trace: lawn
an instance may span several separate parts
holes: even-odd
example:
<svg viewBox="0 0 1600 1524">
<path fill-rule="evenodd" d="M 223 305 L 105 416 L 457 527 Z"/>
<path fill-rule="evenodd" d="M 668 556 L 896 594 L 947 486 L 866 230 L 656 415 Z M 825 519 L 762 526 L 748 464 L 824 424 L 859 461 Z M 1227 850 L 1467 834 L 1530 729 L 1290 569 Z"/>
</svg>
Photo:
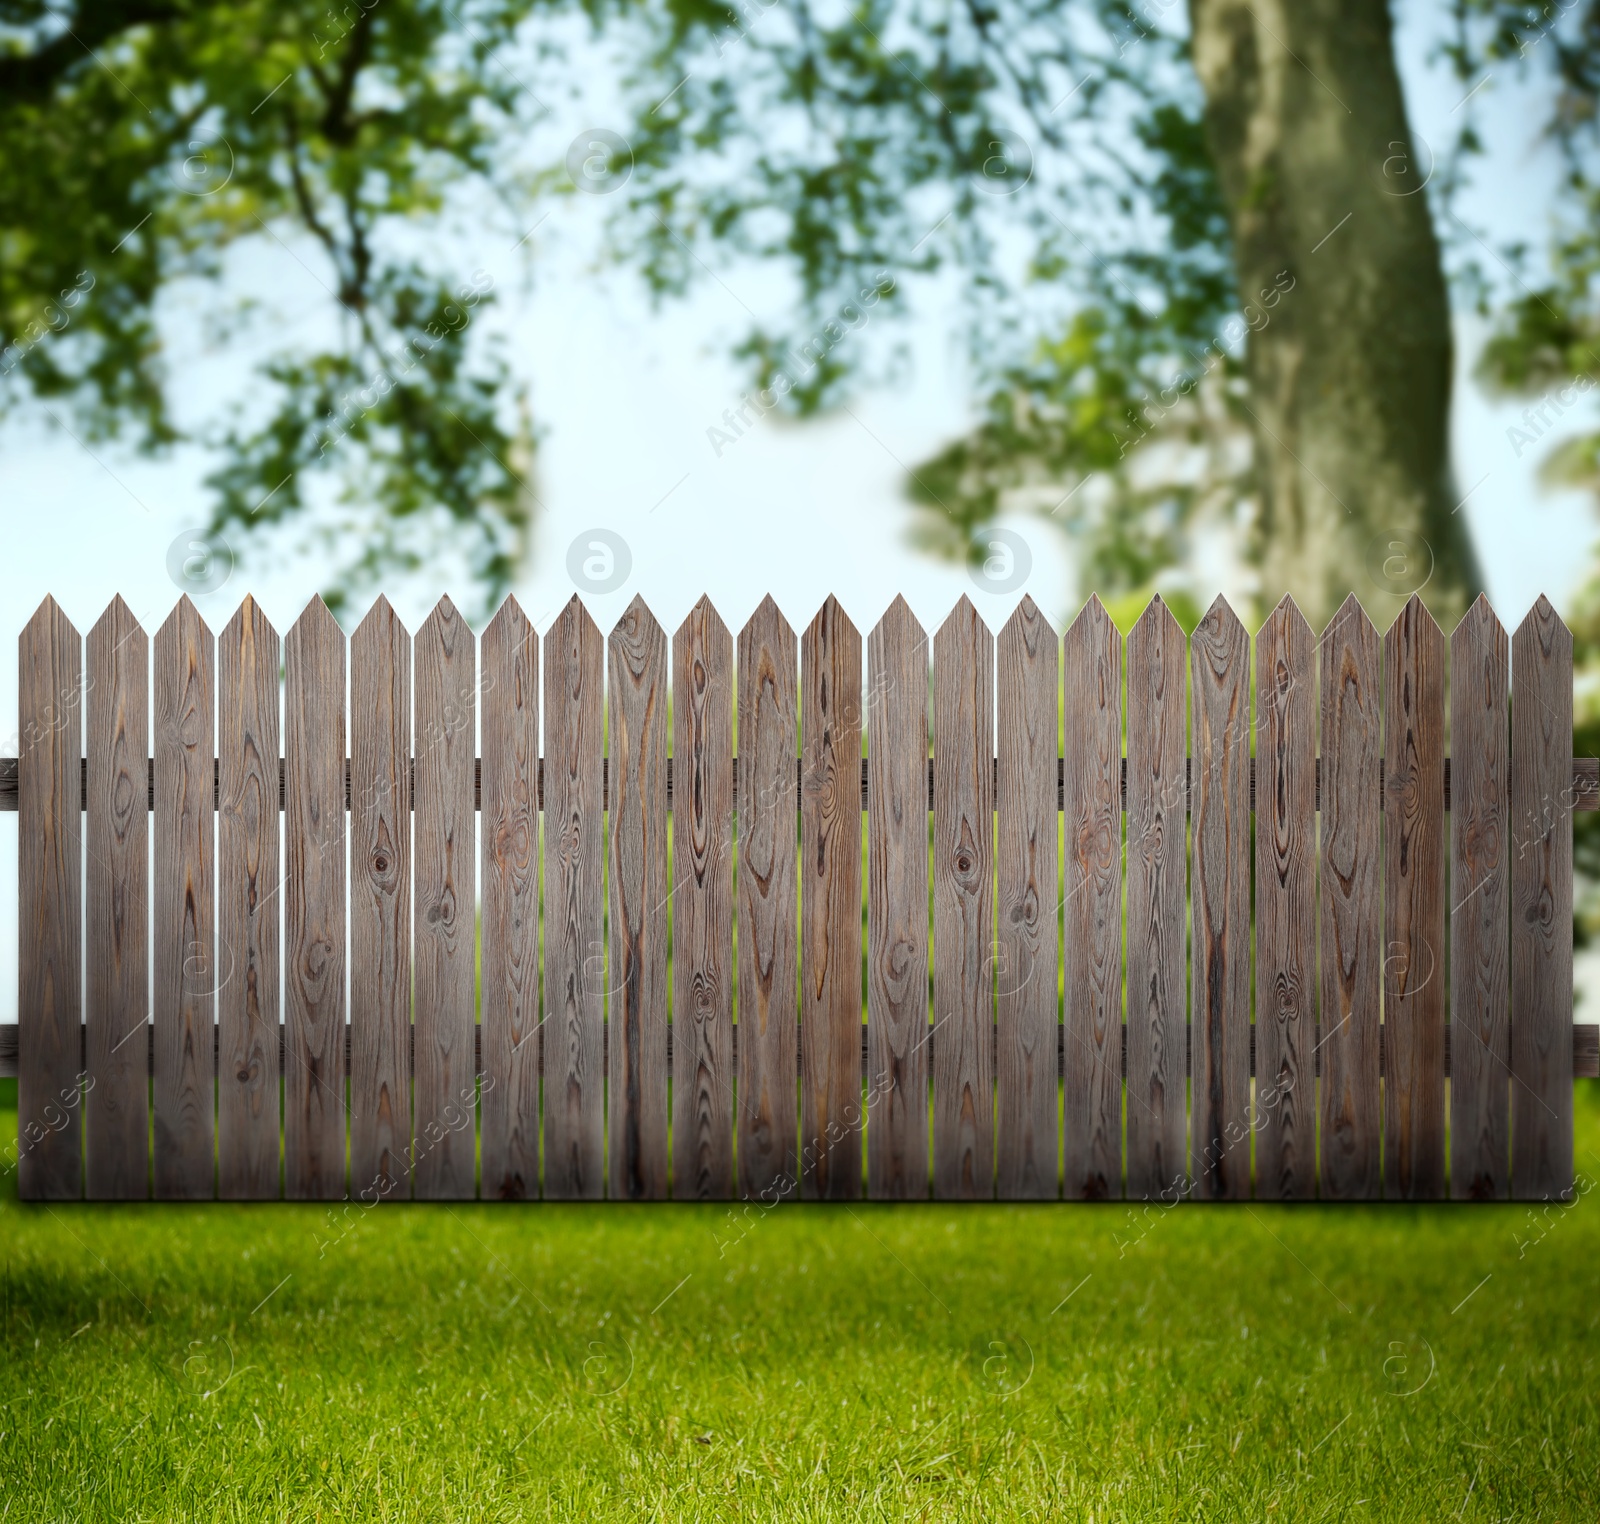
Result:
<svg viewBox="0 0 1600 1524">
<path fill-rule="evenodd" d="M 736 1219 L 723 1207 L 20 1207 L 11 1171 L 3 1182 L 4 1352 L 0 1375 L 0 1517 L 18 1520 L 464 1520 L 649 1518 L 1202 1520 L 1594 1520 L 1600 1516 L 1600 1199 L 1532 1215 L 1526 1207 L 1183 1207 L 1134 1218 L 1126 1207 L 785 1207 Z M 1578 1156 L 1583 1184 L 1600 1176 L 1600 1083 L 1580 1082 Z M 0 1136 L 16 1137 L 14 1110 L 1 1110 Z"/>
</svg>

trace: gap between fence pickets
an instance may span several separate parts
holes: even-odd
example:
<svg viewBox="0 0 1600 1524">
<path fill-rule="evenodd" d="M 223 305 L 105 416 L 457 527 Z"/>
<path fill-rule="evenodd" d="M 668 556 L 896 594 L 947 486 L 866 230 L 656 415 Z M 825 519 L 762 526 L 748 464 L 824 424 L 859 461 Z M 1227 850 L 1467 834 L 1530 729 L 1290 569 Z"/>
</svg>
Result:
<svg viewBox="0 0 1600 1524">
<path fill-rule="evenodd" d="M 1573 1024 L 1573 1078 L 1600 1078 L 1600 1024 Z M 16 1023 L 0 1024 L 0 1078 L 16 1078 L 18 1070 L 19 1028 Z M 1057 1046 L 1057 1080 L 1064 1075 L 1065 1029 L 1058 1025 Z M 1320 1077 L 1321 1028 L 1319 1023 L 1312 1028 L 1316 1042 L 1313 1057 L 1313 1073 Z M 482 1074 L 482 1025 L 475 1027 L 475 1067 Z M 804 1029 L 800 1026 L 797 1041 L 797 1074 L 804 1075 Z M 1450 1076 L 1451 1029 L 1447 1024 L 1444 1036 L 1444 1074 Z M 86 1070 L 86 1029 L 80 1025 L 80 1067 Z M 862 1030 L 862 1064 L 864 1073 L 868 1067 L 868 1039 L 865 1024 Z M 345 1072 L 349 1074 L 351 1029 L 345 1025 Z M 1127 1028 L 1122 1028 L 1122 1072 L 1126 1078 L 1127 1058 Z M 1255 1029 L 1252 1025 L 1250 1041 L 1250 1073 L 1255 1075 Z M 1379 1025 L 1379 1074 L 1384 1074 L 1383 1026 Z M 1186 1073 L 1192 1060 L 1192 1027 L 1187 1029 Z M 670 1078 L 672 1061 L 672 1037 L 669 1023 L 667 1042 L 667 1065 Z M 733 1060 L 737 1060 L 738 1022 L 733 1023 Z M 602 1054 L 604 1058 L 609 1023 L 603 1023 Z M 931 1028 L 926 1041 L 931 1052 L 937 1037 Z M 153 1075 L 153 1049 L 147 1036 L 150 1071 Z M 214 1073 L 218 1029 L 213 1025 Z M 281 1069 L 283 1029 L 280 1025 L 279 1034 Z M 992 1041 L 998 1041 L 998 1027 L 992 1029 Z M 415 1026 L 410 1029 L 414 1046 Z"/>
<path fill-rule="evenodd" d="M 1600 757 L 1573 757 L 1572 762 L 1572 807 L 1575 812 L 1600 812 Z M 0 811 L 18 810 L 20 758 L 0 758 Z M 1065 758 L 1057 758 L 1057 809 L 1065 808 Z M 1451 809 L 1451 759 L 1446 756 L 1443 767 L 1444 808 Z M 155 799 L 154 759 L 147 759 L 147 807 L 153 811 Z M 868 760 L 861 759 L 861 806 L 864 811 L 869 807 Z M 87 809 L 87 758 L 80 760 L 80 808 Z M 1256 758 L 1249 758 L 1249 808 L 1255 810 Z M 475 758 L 474 807 L 481 809 L 481 759 Z M 673 758 L 666 759 L 667 808 L 673 808 Z M 282 810 L 286 799 L 286 766 L 283 758 L 279 758 L 279 803 Z M 602 758 L 602 809 L 609 805 L 608 758 Z M 1316 809 L 1321 810 L 1322 761 L 1318 756 L 1315 766 Z M 1121 759 L 1121 802 L 1124 813 L 1127 807 L 1127 759 Z M 214 807 L 220 807 L 220 761 L 214 758 Z M 544 808 L 544 760 L 538 763 L 538 808 Z M 804 798 L 803 761 L 796 759 L 797 798 Z M 348 757 L 345 763 L 345 807 L 350 808 L 351 766 Z M 928 759 L 928 808 L 933 809 L 933 758 Z M 739 761 L 733 758 L 733 806 L 737 807 Z M 1186 757 L 1186 813 L 1190 795 L 1188 782 L 1193 760 Z M 1383 802 L 1384 767 L 1379 759 L 1380 810 Z M 998 759 L 994 763 L 994 793 L 998 795 Z M 416 802 L 413 760 L 412 807 Z"/>
</svg>

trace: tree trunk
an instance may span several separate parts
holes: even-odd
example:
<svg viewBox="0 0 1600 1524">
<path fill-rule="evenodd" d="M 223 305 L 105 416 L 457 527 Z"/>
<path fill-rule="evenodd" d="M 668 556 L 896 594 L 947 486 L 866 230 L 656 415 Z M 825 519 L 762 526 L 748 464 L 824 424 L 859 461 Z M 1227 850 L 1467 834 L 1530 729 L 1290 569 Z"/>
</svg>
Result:
<svg viewBox="0 0 1600 1524">
<path fill-rule="evenodd" d="M 1234 232 L 1241 307 L 1255 330 L 1246 341 L 1262 509 L 1259 548 L 1265 605 L 1290 592 L 1317 629 L 1353 589 L 1382 628 L 1416 590 L 1449 628 L 1478 590 L 1480 573 L 1452 485 L 1448 448 L 1452 347 L 1448 298 L 1424 186 L 1433 166 L 1429 149 L 1413 143 L 1395 62 L 1387 0 L 1190 0 L 1194 63 L 1207 99 L 1206 127 Z"/>
</svg>

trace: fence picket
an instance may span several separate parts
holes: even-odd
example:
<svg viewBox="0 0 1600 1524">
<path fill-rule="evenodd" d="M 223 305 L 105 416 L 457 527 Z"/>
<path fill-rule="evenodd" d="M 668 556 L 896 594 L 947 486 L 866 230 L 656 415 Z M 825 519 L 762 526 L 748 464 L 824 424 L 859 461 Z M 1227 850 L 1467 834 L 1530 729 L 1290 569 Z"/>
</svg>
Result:
<svg viewBox="0 0 1600 1524">
<path fill-rule="evenodd" d="M 411 1068 L 412 640 L 386 598 L 380 596 L 350 639 L 350 951 L 353 971 L 350 996 L 350 1193 L 365 1204 L 411 1195 L 412 1085 Z"/>
<path fill-rule="evenodd" d="M 598 629 L 575 594 L 559 615 L 544 639 L 544 1018 L 543 1022 L 544 1192 L 547 1199 L 600 1199 L 603 1188 L 603 952 L 601 919 L 603 646 Z"/>
<path fill-rule="evenodd" d="M 997 1028 L 996 1094 L 998 1195 L 1003 1199 L 1053 1199 L 1059 1194 L 1058 1045 L 1061 1034 L 1057 987 L 1060 876 L 1057 798 L 1059 639 L 1031 597 L 1026 595 L 997 638 L 997 737 L 998 935 L 996 940 Z"/>
<path fill-rule="evenodd" d="M 673 897 L 674 1195 L 680 1199 L 727 1199 L 733 1192 L 732 942 L 732 775 L 733 653 L 731 636 L 709 601 L 702 596 L 673 638 L 673 742 L 675 768 Z"/>
<path fill-rule="evenodd" d="M 1248 635 L 1230 607 L 1219 596 L 1191 637 L 1192 724 L 1191 767 L 1193 946 L 1191 968 L 1192 1051 L 1191 1172 L 1199 1199 L 1241 1199 L 1249 1196 L 1250 1019 L 1249 986 L 1250 878 L 1249 759 L 1251 735 Z"/>
<path fill-rule="evenodd" d="M 835 598 L 829 598 L 806 630 L 802 642 L 804 781 L 801 797 L 804 872 L 801 896 L 802 931 L 802 1194 L 811 1199 L 851 1200 L 860 1197 L 862 1180 L 861 909 L 861 827 L 860 794 L 862 649 L 859 634 Z M 790 674 L 789 709 L 792 715 L 793 642 L 791 636 L 785 671 Z M 786 828 L 788 821 L 777 815 L 774 824 Z M 789 752 L 794 752 L 791 720 Z"/>
<path fill-rule="evenodd" d="M 1508 884 L 1509 741 L 1507 699 L 1510 650 L 1506 632 L 1481 594 L 1451 636 L 1451 958 L 1450 1189 L 1454 1200 L 1503 1199 L 1509 1184 L 1508 1146 L 1510 1051 Z"/>
<path fill-rule="evenodd" d="M 86 1188 L 89 1199 L 144 1199 L 150 1195 L 149 1090 L 148 758 L 148 639 L 125 602 L 116 596 L 87 636 L 86 809 L 84 819 L 88 1094 L 84 1119 Z M 77 1033 L 71 1036 L 75 1070 Z"/>
<path fill-rule="evenodd" d="M 667 1050 L 668 1024 L 668 851 L 666 786 L 668 690 L 667 637 L 641 598 L 636 596 L 609 636 L 609 772 L 608 1147 L 608 1189 L 613 1200 L 665 1200 L 669 1181 Z"/>
<path fill-rule="evenodd" d="M 82 1097 L 88 1076 L 80 1072 L 82 1006 L 82 817 L 80 808 L 83 743 L 81 641 L 78 633 L 54 599 L 45 597 L 19 637 L 19 731 L 18 906 L 19 932 L 18 1195 L 23 1200 L 73 1200 L 84 1195 Z"/>
<path fill-rule="evenodd" d="M 799 1162 L 796 1155 L 796 847 L 795 843 L 796 649 L 794 633 L 770 596 L 762 602 L 740 633 L 738 644 L 739 853 L 738 864 L 738 1195 L 770 1203 L 797 1192 Z"/>
<path fill-rule="evenodd" d="M 539 700 L 539 636 L 514 598 L 508 596 L 482 635 L 480 680 L 482 737 L 481 807 L 484 853 L 482 876 L 482 1198 L 521 1201 L 537 1198 L 539 1186 L 539 966 L 538 962 Z"/>
<path fill-rule="evenodd" d="M 475 779 L 477 674 L 474 634 L 448 598 L 441 598 L 418 632 L 414 643 L 415 749 L 414 874 L 414 1192 L 417 1200 L 471 1200 L 476 1187 L 476 1075 L 475 1032 L 476 850 Z"/>
<path fill-rule="evenodd" d="M 1380 902 L 1379 895 L 1381 722 L 1380 717 L 1380 638 L 1352 593 L 1319 640 L 1321 743 L 1320 944 L 1319 985 L 1321 1019 L 1319 1105 L 1320 1156 L 1319 1179 L 1322 1199 L 1371 1200 L 1381 1195 L 1380 1112 Z"/>
<path fill-rule="evenodd" d="M 933 1101 L 934 1193 L 940 1199 L 985 1199 L 994 1194 L 992 1034 L 993 1014 L 993 638 L 965 595 L 934 637 L 934 978 Z"/>
<path fill-rule="evenodd" d="M 1315 1083 L 1313 1061 L 1315 1013 L 1316 760 L 1317 720 L 1313 634 L 1297 606 L 1286 595 L 1256 637 L 1256 987 L 1255 1060 L 1256 1195 L 1263 1200 L 1307 1199 L 1315 1194 Z"/>
<path fill-rule="evenodd" d="M 1389 1199 L 1424 1200 L 1442 1198 L 1445 1186 L 1444 1085 L 1445 957 L 1443 789 L 1445 640 L 1419 596 L 1412 595 L 1384 638 L 1384 1193 Z"/>
<path fill-rule="evenodd" d="M 153 908 L 154 1186 L 157 1199 L 203 1200 L 214 1197 L 215 1011 L 216 964 L 214 893 L 214 658 L 212 634 L 186 594 L 158 633 L 154 645 L 154 839 Z"/>
<path fill-rule="evenodd" d="M 1067 1199 L 1105 1200 L 1122 1194 L 1121 827 L 1121 638 L 1098 598 L 1093 596 L 1064 635 L 1062 661 L 1067 724 L 1064 748 L 1064 1085 L 1064 1188 Z"/>
<path fill-rule="evenodd" d="M 1511 797 L 1512 859 L 1512 1144 L 1511 1195 L 1518 1200 L 1571 1200 L 1573 1183 L 1572 990 L 1572 807 L 1570 753 L 1573 722 L 1573 646 L 1571 634 L 1546 598 L 1541 595 L 1513 636 Z"/>
<path fill-rule="evenodd" d="M 345 969 L 346 965 L 345 636 L 321 597 L 314 597 L 285 637 L 285 909 L 284 1138 L 285 1196 L 292 1200 L 338 1199 L 345 1192 Z"/>
<path fill-rule="evenodd" d="M 247 596 L 219 639 L 218 946 L 228 963 L 218 997 L 218 1195 L 224 1199 L 275 1199 L 280 1191 L 280 912 L 279 647 L 279 638 L 253 598 Z"/>
<path fill-rule="evenodd" d="M 868 750 L 868 1098 L 871 1108 L 868 1135 L 868 1193 L 874 1199 L 913 1200 L 928 1196 L 928 707 L 928 638 L 902 597 L 897 596 L 869 637 L 869 690 L 865 706 Z"/>
<path fill-rule="evenodd" d="M 1185 692 L 1187 653 L 1184 634 L 1172 612 L 1158 596 L 1145 609 L 1127 639 L 1127 1165 L 1126 1186 L 1128 1199 L 1173 1202 L 1187 1194 L 1186 1044 L 1188 1036 L 1185 983 L 1187 754 Z"/>
</svg>

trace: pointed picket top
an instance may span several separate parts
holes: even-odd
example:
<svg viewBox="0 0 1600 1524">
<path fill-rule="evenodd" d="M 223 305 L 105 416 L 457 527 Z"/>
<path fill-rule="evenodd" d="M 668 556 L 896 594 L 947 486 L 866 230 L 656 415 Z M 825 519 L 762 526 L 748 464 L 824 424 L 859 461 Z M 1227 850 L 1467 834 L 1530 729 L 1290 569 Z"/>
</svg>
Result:
<svg viewBox="0 0 1600 1524">
<path fill-rule="evenodd" d="M 1035 645 L 1042 635 L 1052 640 L 1058 638 L 1058 633 L 1041 611 L 1030 595 L 1026 594 L 1002 627 L 1000 639 L 1021 639 L 1030 646 Z"/>
<path fill-rule="evenodd" d="M 1412 593 L 1396 616 L 1386 635 L 1398 637 L 1407 630 L 1415 630 L 1417 640 L 1431 643 L 1436 635 L 1441 649 L 1444 643 L 1442 629 L 1418 593 Z"/>
<path fill-rule="evenodd" d="M 1506 638 L 1506 632 L 1484 593 L 1480 593 L 1458 623 L 1450 638 L 1451 662 L 1453 672 L 1464 673 L 1468 662 L 1478 653 L 1493 653 Z"/>
<path fill-rule="evenodd" d="M 607 638 L 608 646 L 625 645 L 633 649 L 639 649 L 657 641 L 665 641 L 665 631 L 640 593 L 636 594 L 612 628 Z"/>
<path fill-rule="evenodd" d="M 422 624 L 418 632 L 419 637 L 426 635 L 447 641 L 452 648 L 464 633 L 470 646 L 471 637 L 470 630 L 458 609 L 447 594 L 439 599 Z"/>
<path fill-rule="evenodd" d="M 103 639 L 108 633 L 116 643 L 128 638 L 134 631 L 144 634 L 139 622 L 122 596 L 118 594 L 114 596 L 89 632 L 90 638 Z"/>
<path fill-rule="evenodd" d="M 41 634 L 70 635 L 75 639 L 80 634 L 52 595 L 46 595 L 24 627 L 24 633 L 38 639 Z"/>
<path fill-rule="evenodd" d="M 342 627 L 320 594 L 315 594 L 305 606 L 288 631 L 288 638 L 338 639 L 342 637 Z"/>
<path fill-rule="evenodd" d="M 709 644 L 731 639 L 725 623 L 707 595 L 703 594 L 691 609 L 674 636 L 675 641 L 700 639 Z"/>
<path fill-rule="evenodd" d="M 247 594 L 224 629 L 223 636 L 241 642 L 248 634 L 252 640 L 259 641 L 266 639 L 276 640 L 277 633 L 258 601 L 251 595 Z"/>
<path fill-rule="evenodd" d="M 764 645 L 780 653 L 795 646 L 796 637 L 792 627 L 773 597 L 769 593 L 760 603 L 741 629 L 738 638 L 738 645 L 741 653 L 752 645 Z M 812 623 L 811 629 L 819 628 L 824 615 L 820 611 Z M 844 618 L 840 610 L 837 617 Z"/>
<path fill-rule="evenodd" d="M 934 636 L 937 645 L 954 638 L 977 636 L 980 640 L 991 635 L 987 625 L 968 596 L 964 593 Z"/>
<path fill-rule="evenodd" d="M 1223 595 L 1219 594 L 1207 610 L 1196 629 L 1194 637 L 1199 638 L 1203 630 L 1208 639 L 1214 641 L 1218 639 L 1231 640 L 1236 638 L 1234 631 L 1248 639 L 1248 632 L 1236 613 Z"/>
<path fill-rule="evenodd" d="M 1118 634 L 1113 621 L 1097 594 L 1092 594 L 1069 626 L 1064 635 L 1065 641 L 1072 642 L 1095 638 L 1105 638 L 1108 630 L 1114 637 Z"/>
<path fill-rule="evenodd" d="M 212 633 L 204 618 L 188 594 L 184 593 L 158 631 L 156 638 L 158 643 L 163 645 L 170 640 L 180 638 L 185 631 L 203 641 L 211 640 Z"/>
<path fill-rule="evenodd" d="M 1178 640 L 1184 640 L 1182 628 L 1173 612 L 1160 595 L 1156 594 L 1149 601 L 1130 630 L 1128 638 L 1130 642 L 1136 637 L 1146 641 L 1155 638 L 1171 639 L 1175 634 Z"/>
<path fill-rule="evenodd" d="M 898 593 L 873 627 L 872 634 L 895 639 L 909 637 L 916 641 L 926 641 L 926 632 L 903 595 Z"/>
<path fill-rule="evenodd" d="M 859 636 L 857 629 L 843 606 L 835 596 L 830 593 L 805 629 L 807 639 L 821 638 L 828 630 L 835 633 L 835 638 L 847 632 Z"/>
<path fill-rule="evenodd" d="M 1563 640 L 1569 652 L 1573 641 L 1569 629 L 1547 597 L 1541 593 L 1517 627 L 1514 638 L 1536 639 L 1547 652 L 1558 650 Z"/>
<path fill-rule="evenodd" d="M 1376 627 L 1356 594 L 1352 590 L 1329 621 L 1319 638 L 1319 647 L 1341 642 L 1351 645 L 1365 645 L 1377 641 Z"/>
<path fill-rule="evenodd" d="M 575 592 L 557 615 L 546 634 L 546 645 L 552 652 L 564 646 L 574 651 L 588 639 L 591 631 L 595 639 L 599 639 L 599 628 L 580 597 Z"/>
<path fill-rule="evenodd" d="M 514 594 L 508 594 L 485 627 L 485 638 L 492 632 L 504 638 L 510 637 L 523 638 L 530 627 L 528 618 Z"/>
<path fill-rule="evenodd" d="M 380 594 L 352 635 L 352 642 L 385 641 L 393 638 L 397 629 L 403 637 L 409 634 L 385 595 Z"/>
<path fill-rule="evenodd" d="M 1258 643 L 1272 632 L 1281 632 L 1284 639 L 1291 641 L 1301 634 L 1308 642 L 1312 637 L 1311 627 L 1291 594 L 1286 593 L 1263 622 L 1256 636 Z"/>
</svg>

